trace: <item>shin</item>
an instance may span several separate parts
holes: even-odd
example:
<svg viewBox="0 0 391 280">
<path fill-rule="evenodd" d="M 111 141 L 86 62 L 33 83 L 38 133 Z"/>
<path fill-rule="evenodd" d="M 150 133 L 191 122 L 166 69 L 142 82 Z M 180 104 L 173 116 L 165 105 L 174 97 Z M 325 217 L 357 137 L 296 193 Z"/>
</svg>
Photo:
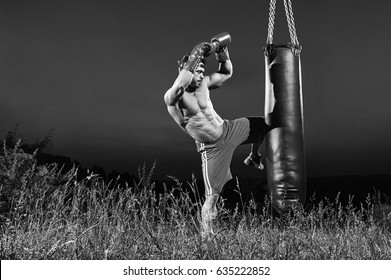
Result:
<svg viewBox="0 0 391 280">
<path fill-rule="evenodd" d="M 250 156 L 251 155 L 261 155 L 261 143 L 257 142 L 256 143 L 252 143 L 251 146 Z"/>
<path fill-rule="evenodd" d="M 204 203 L 202 209 L 202 227 L 203 233 L 204 235 L 208 235 L 213 234 L 213 223 L 217 216 L 217 203 L 219 196 L 219 194 L 215 194 L 211 195 L 207 195 Z"/>
</svg>

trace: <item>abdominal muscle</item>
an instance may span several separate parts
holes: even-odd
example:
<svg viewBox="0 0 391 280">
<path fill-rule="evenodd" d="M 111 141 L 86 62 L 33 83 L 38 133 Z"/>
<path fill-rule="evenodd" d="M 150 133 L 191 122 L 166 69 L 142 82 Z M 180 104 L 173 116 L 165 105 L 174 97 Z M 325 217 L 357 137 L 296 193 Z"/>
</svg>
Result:
<svg viewBox="0 0 391 280">
<path fill-rule="evenodd" d="M 184 128 L 189 135 L 195 140 L 202 143 L 208 143 L 216 141 L 222 134 L 223 130 L 223 121 L 221 117 L 215 112 L 213 105 L 208 96 L 208 91 L 201 90 L 197 91 L 197 95 L 191 95 L 186 92 L 183 97 L 179 105 L 183 114 Z"/>
<path fill-rule="evenodd" d="M 215 112 L 212 106 L 208 106 L 205 110 L 200 110 L 195 114 L 189 114 L 189 111 L 186 112 L 184 116 L 187 123 L 185 127 L 188 134 L 195 140 L 202 143 L 208 143 L 216 141 L 221 135 L 223 131 L 223 121 L 219 115 Z"/>
</svg>

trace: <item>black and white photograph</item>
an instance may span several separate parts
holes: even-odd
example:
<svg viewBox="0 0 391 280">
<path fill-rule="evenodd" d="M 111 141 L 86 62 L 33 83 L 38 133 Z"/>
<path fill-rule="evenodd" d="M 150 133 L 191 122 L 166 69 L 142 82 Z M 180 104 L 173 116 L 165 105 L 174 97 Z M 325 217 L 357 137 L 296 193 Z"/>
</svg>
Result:
<svg viewBox="0 0 391 280">
<path fill-rule="evenodd" d="M 0 260 L 135 260 L 232 260 L 264 261 L 313 260 L 391 260 L 391 134 L 390 47 L 391 5 L 389 1 L 338 0 L 320 1 L 298 0 L 226 1 L 26 0 L 0 0 L 0 134 L 2 139 L 0 157 Z M 267 274 L 267 269 L 242 267 L 232 270 L 222 266 L 207 270 L 208 276 L 251 275 L 255 277 Z M 126 267 L 122 275 L 136 276 L 143 271 Z M 202 269 L 192 273 L 201 277 Z"/>
</svg>

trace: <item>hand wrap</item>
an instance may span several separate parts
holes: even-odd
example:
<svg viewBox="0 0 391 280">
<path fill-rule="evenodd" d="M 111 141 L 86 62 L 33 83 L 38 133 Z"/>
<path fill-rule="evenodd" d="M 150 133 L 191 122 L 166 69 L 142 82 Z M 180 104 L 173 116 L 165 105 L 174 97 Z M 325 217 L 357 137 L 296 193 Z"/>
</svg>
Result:
<svg viewBox="0 0 391 280">
<path fill-rule="evenodd" d="M 222 48 L 221 47 L 219 52 L 216 51 L 215 55 L 216 59 L 219 63 L 222 63 L 230 59 L 228 49 L 228 47 L 226 46 Z"/>
<path fill-rule="evenodd" d="M 230 34 L 226 32 L 222 32 L 211 39 L 211 44 L 212 46 L 215 51 L 216 60 L 221 63 L 226 61 L 230 59 L 229 57 L 228 46 L 231 42 L 231 38 Z"/>
</svg>

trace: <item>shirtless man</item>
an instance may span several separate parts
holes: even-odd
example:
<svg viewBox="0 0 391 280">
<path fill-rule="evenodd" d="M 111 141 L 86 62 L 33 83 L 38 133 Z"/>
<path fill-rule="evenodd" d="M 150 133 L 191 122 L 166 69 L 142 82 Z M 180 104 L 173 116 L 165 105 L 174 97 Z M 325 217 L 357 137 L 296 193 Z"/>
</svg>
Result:
<svg viewBox="0 0 391 280">
<path fill-rule="evenodd" d="M 180 63 L 179 74 L 171 88 L 165 93 L 164 98 L 169 113 L 181 128 L 195 140 L 197 149 L 201 155 L 203 176 L 205 187 L 205 201 L 202 208 L 202 226 L 204 235 L 209 236 L 213 233 L 213 220 L 217 215 L 217 201 L 225 183 L 231 179 L 230 165 L 234 151 L 240 144 L 253 143 L 251 153 L 244 163 L 262 169 L 261 158 L 258 149 L 267 131 L 267 126 L 262 117 L 249 117 L 232 120 L 223 120 L 214 109 L 210 97 L 210 90 L 218 88 L 231 78 L 233 71 L 233 66 L 229 57 L 228 48 L 231 38 L 229 34 L 225 32 L 215 36 L 210 43 L 204 42 L 197 44 L 193 49 L 190 54 L 185 56 Z M 214 50 L 219 66 L 217 72 L 204 77 L 205 57 L 209 56 Z"/>
</svg>

